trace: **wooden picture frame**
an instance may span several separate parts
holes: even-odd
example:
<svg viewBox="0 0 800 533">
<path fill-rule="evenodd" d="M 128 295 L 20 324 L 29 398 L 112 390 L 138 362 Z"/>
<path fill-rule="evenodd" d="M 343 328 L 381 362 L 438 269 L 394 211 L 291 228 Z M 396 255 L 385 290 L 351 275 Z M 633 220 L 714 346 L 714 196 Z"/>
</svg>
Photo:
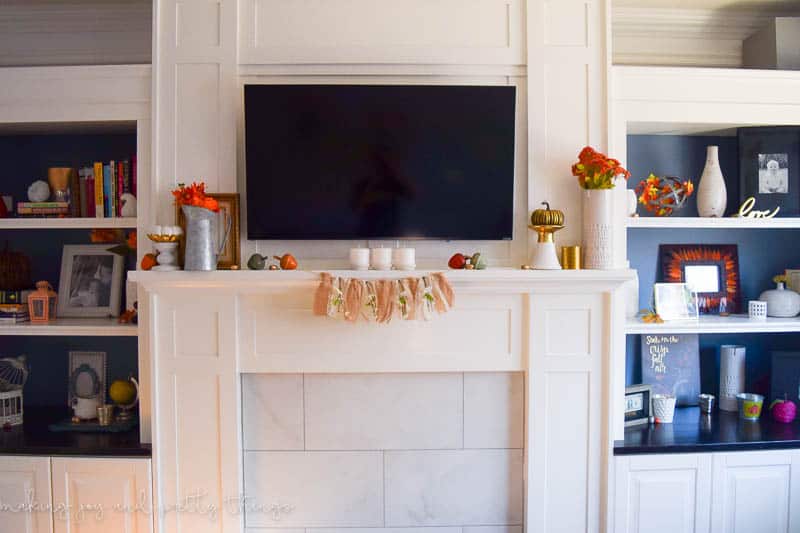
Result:
<svg viewBox="0 0 800 533">
<path fill-rule="evenodd" d="M 773 127 L 756 127 L 738 128 L 740 184 L 740 205 L 749 197 L 755 198 L 756 209 L 772 211 L 779 207 L 778 217 L 800 216 L 800 127 L 792 126 L 777 126 Z"/>
<path fill-rule="evenodd" d="M 221 220 L 225 220 L 227 216 L 231 216 L 231 227 L 228 239 L 218 258 L 217 269 L 222 270 L 234 270 L 240 268 L 241 259 L 240 238 L 240 206 L 238 193 L 207 193 L 206 195 L 219 201 Z M 184 233 L 179 242 L 179 264 L 183 265 L 185 250 L 185 241 L 186 223 L 184 215 L 180 207 L 176 206 L 175 216 L 176 224 L 181 227 Z M 223 237 L 225 230 L 225 224 L 221 223 L 218 227 L 219 231 L 218 239 Z"/>
<path fill-rule="evenodd" d="M 659 248 L 661 271 L 660 281 L 667 283 L 687 283 L 698 296 L 698 309 L 701 314 L 718 314 L 724 297 L 725 313 L 739 313 L 741 309 L 741 285 L 739 273 L 738 245 L 676 244 L 661 244 Z"/>
<path fill-rule="evenodd" d="M 625 399 L 624 426 L 629 427 L 648 424 L 652 416 L 652 386 L 641 384 L 630 386 L 625 388 Z"/>
<path fill-rule="evenodd" d="M 98 317 L 119 316 L 120 312 L 122 282 L 125 270 L 123 256 L 109 250 L 109 244 L 93 244 L 89 245 L 64 245 L 63 249 L 58 294 L 57 317 Z"/>
</svg>

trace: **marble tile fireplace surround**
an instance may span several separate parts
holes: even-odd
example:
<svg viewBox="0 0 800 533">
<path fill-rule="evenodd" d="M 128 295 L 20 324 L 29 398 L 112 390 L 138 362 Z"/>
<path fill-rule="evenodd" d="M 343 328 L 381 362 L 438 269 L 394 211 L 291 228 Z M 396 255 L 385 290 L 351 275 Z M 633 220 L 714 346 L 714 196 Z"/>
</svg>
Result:
<svg viewBox="0 0 800 533">
<path fill-rule="evenodd" d="M 133 273 L 148 320 L 140 340 L 148 355 L 144 388 L 152 391 L 151 420 L 158 531 L 168 532 L 387 533 L 497 533 L 603 530 L 609 450 L 618 421 L 605 418 L 605 405 L 622 401 L 610 392 L 621 377 L 610 357 L 620 302 L 617 288 L 630 276 L 627 271 L 538 272 L 499 270 L 447 273 L 458 298 L 455 309 L 428 322 L 393 322 L 388 325 L 352 324 L 313 316 L 310 309 L 318 275 L 310 272 Z"/>
</svg>

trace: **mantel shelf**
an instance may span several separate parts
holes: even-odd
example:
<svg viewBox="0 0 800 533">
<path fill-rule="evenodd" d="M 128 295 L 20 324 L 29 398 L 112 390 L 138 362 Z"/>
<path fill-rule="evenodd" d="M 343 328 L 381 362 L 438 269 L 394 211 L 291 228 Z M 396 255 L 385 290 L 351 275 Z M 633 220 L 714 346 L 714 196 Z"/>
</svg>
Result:
<svg viewBox="0 0 800 533">
<path fill-rule="evenodd" d="M 764 321 L 750 320 L 747 315 L 733 315 L 726 317 L 722 317 L 714 315 L 703 315 L 696 321 L 675 321 L 658 324 L 642 322 L 640 318 L 629 318 L 626 324 L 626 330 L 627 334 L 708 333 L 771 333 L 800 332 L 800 317 L 788 318 L 768 318 Z"/>
<path fill-rule="evenodd" d="M 36 324 L 29 322 L 14 324 L 0 324 L 0 335 L 43 336 L 138 336 L 138 327 L 134 324 L 119 324 L 116 318 L 59 318 L 46 324 Z"/>
<path fill-rule="evenodd" d="M 800 218 L 793 217 L 764 219 L 734 218 L 735 217 L 717 218 L 689 217 L 631 217 L 626 219 L 627 228 L 655 228 L 674 229 L 683 228 L 706 229 L 800 229 Z"/>
<path fill-rule="evenodd" d="M 104 228 L 136 228 L 137 224 L 137 218 L 124 218 L 120 217 L 114 218 L 43 218 L 0 218 L 0 229 L 81 229 Z"/>
</svg>

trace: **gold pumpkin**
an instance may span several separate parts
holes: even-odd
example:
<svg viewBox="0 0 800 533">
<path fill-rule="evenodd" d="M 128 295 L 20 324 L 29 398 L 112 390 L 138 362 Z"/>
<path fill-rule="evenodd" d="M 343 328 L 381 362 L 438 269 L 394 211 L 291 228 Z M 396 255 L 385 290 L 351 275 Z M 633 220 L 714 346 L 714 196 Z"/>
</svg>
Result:
<svg viewBox="0 0 800 533">
<path fill-rule="evenodd" d="M 564 216 L 563 212 L 559 210 L 551 209 L 548 202 L 541 202 L 547 208 L 543 209 L 538 209 L 534 210 L 531 216 L 531 224 L 534 226 L 563 226 L 564 222 Z"/>
</svg>

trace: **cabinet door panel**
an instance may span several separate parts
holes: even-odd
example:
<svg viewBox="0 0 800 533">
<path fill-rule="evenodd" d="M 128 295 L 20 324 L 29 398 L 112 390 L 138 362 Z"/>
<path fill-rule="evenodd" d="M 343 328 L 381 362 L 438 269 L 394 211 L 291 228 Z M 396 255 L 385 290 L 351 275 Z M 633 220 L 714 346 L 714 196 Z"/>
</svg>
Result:
<svg viewBox="0 0 800 533">
<path fill-rule="evenodd" d="M 150 461 L 143 459 L 53 458 L 52 462 L 54 513 L 55 533 L 148 533 L 152 531 L 152 516 L 150 506 Z"/>
<path fill-rule="evenodd" d="M 712 510 L 712 529 L 714 533 L 731 533 L 752 531 L 762 533 L 787 533 L 789 529 L 792 496 L 792 478 L 797 476 L 797 466 L 793 466 L 791 452 L 769 452 L 714 454 L 714 492 Z"/>
<path fill-rule="evenodd" d="M 710 497 L 710 457 L 702 455 L 655 455 L 616 459 L 616 532 L 621 533 L 703 533 L 708 532 Z"/>
<path fill-rule="evenodd" d="M 1 456 L 0 461 L 0 514 L 0 533 L 52 533 L 52 526 L 50 507 L 51 503 L 50 476 L 50 459 L 46 457 Z"/>
</svg>

